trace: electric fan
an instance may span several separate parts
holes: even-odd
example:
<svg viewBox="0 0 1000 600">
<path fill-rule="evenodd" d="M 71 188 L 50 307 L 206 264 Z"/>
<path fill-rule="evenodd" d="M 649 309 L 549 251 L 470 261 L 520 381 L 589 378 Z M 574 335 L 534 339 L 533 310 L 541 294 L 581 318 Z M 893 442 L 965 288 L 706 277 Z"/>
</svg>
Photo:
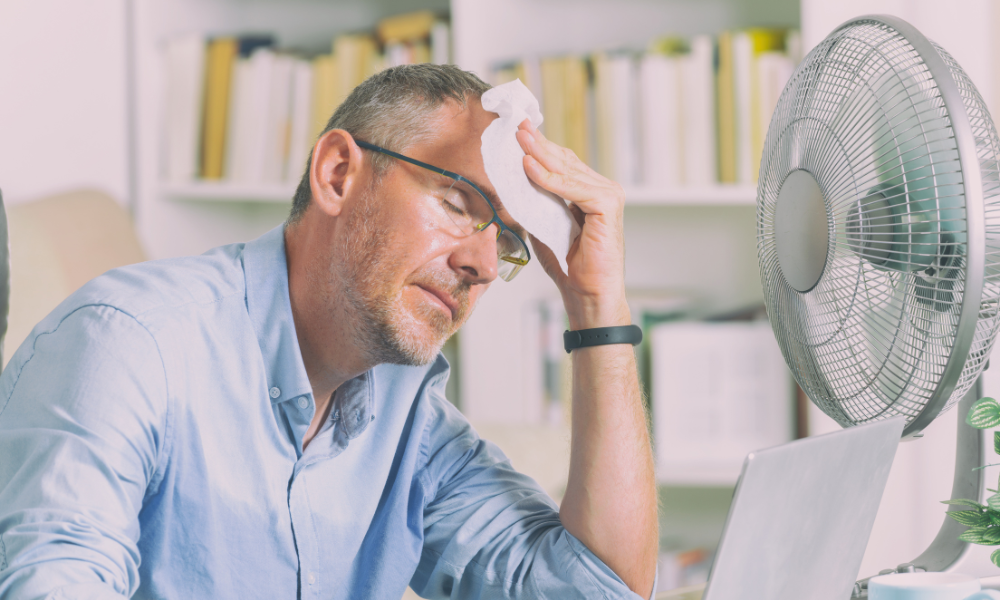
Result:
<svg viewBox="0 0 1000 600">
<path fill-rule="evenodd" d="M 948 53 L 899 18 L 868 15 L 843 24 L 807 55 L 783 90 L 767 132 L 759 177 L 757 206 L 758 256 L 766 307 L 785 360 L 800 386 L 817 406 L 844 427 L 905 415 L 904 439 L 916 437 L 935 418 L 964 398 L 965 407 L 978 398 L 978 377 L 986 365 L 997 331 L 1000 294 L 1000 139 L 981 97 L 964 71 Z M 961 571 L 980 576 L 1000 574 L 983 549 L 957 540 L 965 527 L 946 518 L 941 531 L 925 553 L 899 570 Z M 984 471 L 987 435 L 960 422 L 953 497 L 985 499 Z"/>
</svg>

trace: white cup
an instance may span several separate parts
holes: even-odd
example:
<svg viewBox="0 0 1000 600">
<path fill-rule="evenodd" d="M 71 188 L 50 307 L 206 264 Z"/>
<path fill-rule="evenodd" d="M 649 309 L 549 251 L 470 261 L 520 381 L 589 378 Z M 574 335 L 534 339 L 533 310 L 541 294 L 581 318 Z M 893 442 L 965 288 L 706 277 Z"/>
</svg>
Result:
<svg viewBox="0 0 1000 600">
<path fill-rule="evenodd" d="M 868 593 L 868 600 L 984 600 L 997 597 L 992 592 L 980 593 L 981 587 L 979 580 L 975 577 L 953 573 L 898 573 L 873 577 L 869 580 Z"/>
</svg>

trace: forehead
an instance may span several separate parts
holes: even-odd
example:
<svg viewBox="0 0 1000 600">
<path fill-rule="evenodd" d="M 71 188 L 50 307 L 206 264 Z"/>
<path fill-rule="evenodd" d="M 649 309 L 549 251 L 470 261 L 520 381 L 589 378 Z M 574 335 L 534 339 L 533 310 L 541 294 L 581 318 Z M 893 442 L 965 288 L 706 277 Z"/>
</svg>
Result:
<svg viewBox="0 0 1000 600">
<path fill-rule="evenodd" d="M 404 151 L 412 157 L 428 163 L 463 175 L 474 181 L 478 185 L 482 183 L 489 185 L 484 169 L 481 152 L 481 137 L 486 128 L 497 115 L 484 110 L 478 98 L 469 98 L 465 106 L 449 99 L 427 117 L 426 134 Z"/>
</svg>

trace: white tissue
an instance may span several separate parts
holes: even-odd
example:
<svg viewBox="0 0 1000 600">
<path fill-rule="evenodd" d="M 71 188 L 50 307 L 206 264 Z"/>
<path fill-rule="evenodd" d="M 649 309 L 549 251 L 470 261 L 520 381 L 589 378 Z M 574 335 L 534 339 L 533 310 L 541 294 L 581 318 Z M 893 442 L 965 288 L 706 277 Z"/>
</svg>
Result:
<svg viewBox="0 0 1000 600">
<path fill-rule="evenodd" d="M 482 136 L 482 152 L 486 173 L 504 206 L 511 217 L 553 251 L 564 273 L 568 272 L 566 259 L 571 243 L 580 234 L 580 228 L 569 209 L 565 200 L 543 189 L 528 178 L 523 167 L 524 153 L 515 136 L 519 124 L 528 118 L 536 128 L 543 122 L 537 99 L 519 79 L 495 87 L 484 93 L 481 99 L 484 109 L 499 115 L 486 129 Z"/>
</svg>

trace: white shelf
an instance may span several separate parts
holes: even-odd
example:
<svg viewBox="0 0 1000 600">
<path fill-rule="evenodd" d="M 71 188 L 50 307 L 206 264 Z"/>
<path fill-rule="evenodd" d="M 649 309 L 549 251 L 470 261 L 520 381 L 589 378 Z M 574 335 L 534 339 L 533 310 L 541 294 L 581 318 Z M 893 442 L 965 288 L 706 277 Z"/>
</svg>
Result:
<svg viewBox="0 0 1000 600">
<path fill-rule="evenodd" d="M 757 189 L 755 185 L 744 185 L 721 184 L 708 186 L 665 188 L 643 187 L 633 187 L 625 188 L 627 206 L 753 206 L 756 202 Z"/>
<path fill-rule="evenodd" d="M 756 202 L 756 187 L 751 185 L 717 185 L 710 186 L 670 188 L 633 187 L 625 189 L 627 206 L 753 206 Z M 245 184 L 222 181 L 216 182 L 197 181 L 186 183 L 161 183 L 162 196 L 175 200 L 251 202 L 278 203 L 287 204 L 291 202 L 297 184 Z"/>
</svg>

